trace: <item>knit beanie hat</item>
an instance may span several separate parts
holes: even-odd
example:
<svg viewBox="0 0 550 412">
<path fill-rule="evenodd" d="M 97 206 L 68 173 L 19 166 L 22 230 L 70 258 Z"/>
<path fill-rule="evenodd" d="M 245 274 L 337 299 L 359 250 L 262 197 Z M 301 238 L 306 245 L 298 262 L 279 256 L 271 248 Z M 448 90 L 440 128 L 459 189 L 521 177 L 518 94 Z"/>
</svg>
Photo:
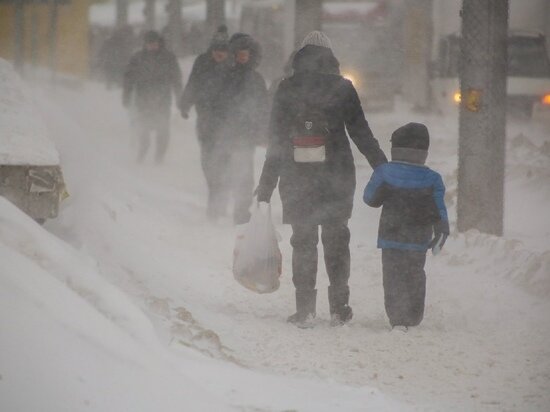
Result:
<svg viewBox="0 0 550 412">
<path fill-rule="evenodd" d="M 330 39 L 323 32 L 317 31 L 312 31 L 305 37 L 303 41 L 301 46 L 302 48 L 308 45 L 312 45 L 332 49 L 332 45 Z"/>
<path fill-rule="evenodd" d="M 392 148 L 396 147 L 411 148 L 415 149 L 428 150 L 429 146 L 429 133 L 427 128 L 424 124 L 411 122 L 401 127 L 394 131 L 391 138 Z"/>
<path fill-rule="evenodd" d="M 160 34 L 154 30 L 150 30 L 145 33 L 143 37 L 144 43 L 154 43 L 158 42 L 158 43 L 162 42 L 162 38 Z"/>
<path fill-rule="evenodd" d="M 229 41 L 228 30 L 227 26 L 222 25 L 218 27 L 216 32 L 213 36 L 210 43 L 210 48 L 213 50 L 227 50 L 229 45 Z"/>
<path fill-rule="evenodd" d="M 427 158 L 430 139 L 428 129 L 424 124 L 411 122 L 401 127 L 394 131 L 391 137 L 391 142 L 392 146 L 391 151 L 393 160 L 424 164 Z"/>
</svg>

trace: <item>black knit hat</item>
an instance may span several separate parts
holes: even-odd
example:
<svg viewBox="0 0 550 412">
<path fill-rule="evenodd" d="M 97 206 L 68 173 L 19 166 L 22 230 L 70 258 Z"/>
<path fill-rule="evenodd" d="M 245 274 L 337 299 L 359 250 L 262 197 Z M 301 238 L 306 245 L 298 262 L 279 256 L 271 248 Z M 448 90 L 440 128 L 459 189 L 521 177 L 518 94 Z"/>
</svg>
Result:
<svg viewBox="0 0 550 412">
<path fill-rule="evenodd" d="M 430 142 L 429 132 L 427 128 L 424 124 L 411 122 L 401 127 L 394 131 L 391 137 L 392 148 L 406 148 L 424 150 L 428 150 Z"/>
<path fill-rule="evenodd" d="M 159 42 L 157 43 L 162 43 L 162 39 L 161 35 L 157 32 L 153 30 L 151 30 L 146 32 L 143 36 L 144 43 L 154 43 Z"/>
<path fill-rule="evenodd" d="M 227 50 L 229 45 L 229 41 L 228 30 L 227 26 L 222 25 L 218 27 L 217 32 L 213 36 L 210 43 L 210 49 L 215 50 Z"/>
</svg>

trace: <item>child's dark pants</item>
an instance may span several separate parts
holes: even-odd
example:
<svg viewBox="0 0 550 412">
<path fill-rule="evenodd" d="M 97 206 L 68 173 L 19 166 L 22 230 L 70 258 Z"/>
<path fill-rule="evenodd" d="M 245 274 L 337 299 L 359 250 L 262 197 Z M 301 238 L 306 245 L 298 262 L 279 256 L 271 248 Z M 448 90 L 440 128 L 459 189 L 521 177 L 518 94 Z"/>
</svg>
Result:
<svg viewBox="0 0 550 412">
<path fill-rule="evenodd" d="M 418 325 L 423 319 L 426 287 L 426 277 L 424 269 L 426 258 L 426 252 L 413 251 L 393 249 L 382 249 L 383 283 L 384 288 L 385 308 L 391 325 L 414 326 Z"/>
</svg>

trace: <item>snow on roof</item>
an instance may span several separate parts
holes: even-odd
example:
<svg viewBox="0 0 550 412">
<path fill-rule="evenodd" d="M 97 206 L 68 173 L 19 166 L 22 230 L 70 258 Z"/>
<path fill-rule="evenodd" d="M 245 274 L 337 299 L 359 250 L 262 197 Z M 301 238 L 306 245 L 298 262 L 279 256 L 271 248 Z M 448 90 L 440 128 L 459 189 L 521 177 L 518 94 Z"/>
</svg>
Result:
<svg viewBox="0 0 550 412">
<path fill-rule="evenodd" d="M 30 93 L 26 86 L 13 69 L 10 63 L 0 58 L 0 165 L 38 165 L 42 166 L 59 164 L 59 155 L 53 143 L 49 138 L 46 127 L 34 109 Z"/>
</svg>

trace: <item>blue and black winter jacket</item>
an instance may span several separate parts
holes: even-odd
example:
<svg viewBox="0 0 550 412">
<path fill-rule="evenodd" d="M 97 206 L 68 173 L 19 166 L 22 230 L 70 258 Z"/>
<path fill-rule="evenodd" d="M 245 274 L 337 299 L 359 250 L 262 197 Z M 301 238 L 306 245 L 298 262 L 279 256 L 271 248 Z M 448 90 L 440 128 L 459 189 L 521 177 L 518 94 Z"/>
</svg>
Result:
<svg viewBox="0 0 550 412">
<path fill-rule="evenodd" d="M 364 191 L 364 202 L 370 206 L 375 207 L 383 206 L 380 221 L 378 239 L 378 248 L 423 251 L 427 251 L 434 233 L 449 233 L 449 226 L 447 212 L 444 200 L 445 188 L 440 174 L 425 166 L 402 162 L 393 161 L 377 167 Z"/>
</svg>

